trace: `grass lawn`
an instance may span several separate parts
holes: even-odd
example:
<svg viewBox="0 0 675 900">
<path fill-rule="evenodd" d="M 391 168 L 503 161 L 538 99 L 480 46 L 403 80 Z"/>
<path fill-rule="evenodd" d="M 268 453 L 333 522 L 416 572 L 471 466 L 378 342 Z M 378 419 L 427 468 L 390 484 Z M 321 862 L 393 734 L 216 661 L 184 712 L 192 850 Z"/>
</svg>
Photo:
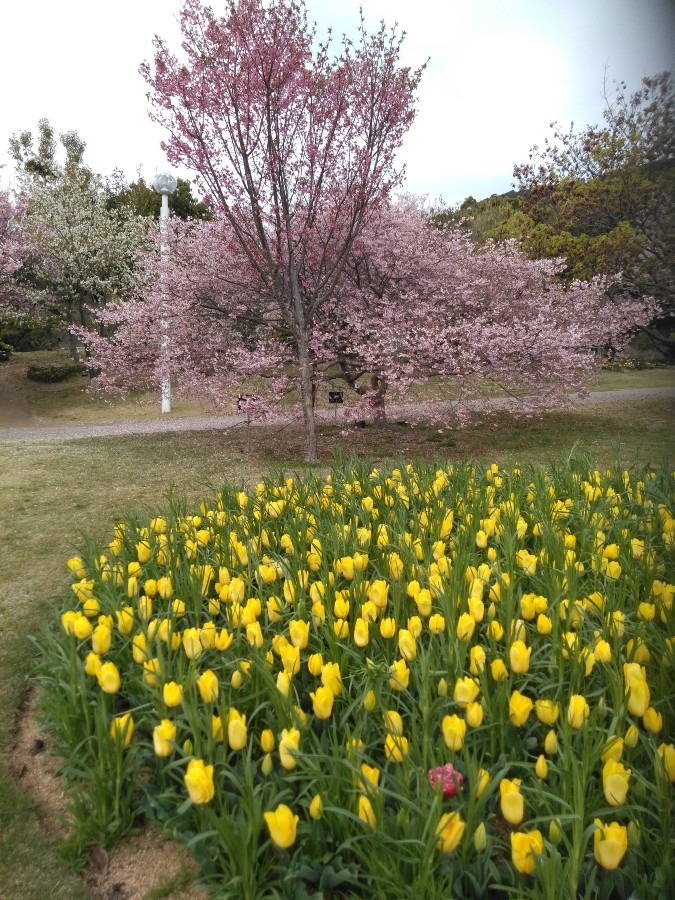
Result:
<svg viewBox="0 0 675 900">
<path fill-rule="evenodd" d="M 146 420 L 160 417 L 159 397 L 147 393 L 111 398 L 93 395 L 87 391 L 88 380 L 76 374 L 61 382 L 46 385 L 26 379 L 26 370 L 30 364 L 49 364 L 55 361 L 69 361 L 66 351 L 40 351 L 30 353 L 15 353 L 9 361 L 0 365 L 0 379 L 24 398 L 35 417 L 45 424 L 98 424 L 132 420 Z M 598 381 L 589 385 L 590 392 L 638 388 L 675 387 L 675 367 L 634 371 L 602 371 Z M 173 397 L 171 417 L 176 418 L 214 413 L 210 403 Z M 413 386 L 409 395 L 411 399 L 425 400 L 429 395 L 423 386 Z M 450 383 L 445 390 L 436 393 L 448 400 L 456 399 L 456 389 Z M 485 393 L 491 396 L 499 396 L 503 394 L 495 385 L 485 384 Z M 233 401 L 232 408 L 224 411 L 235 413 L 236 409 Z M 332 387 L 345 388 L 336 382 Z"/>
<path fill-rule="evenodd" d="M 51 617 L 53 598 L 68 583 L 65 560 L 76 551 L 83 531 L 97 538 L 109 537 L 112 523 L 125 509 L 158 509 L 169 490 L 197 498 L 207 482 L 253 483 L 275 468 L 302 470 L 302 434 L 289 427 L 254 429 L 251 453 L 247 453 L 245 431 L 189 433 L 44 443 L 0 444 L 0 540 L 4 549 L 0 560 L 0 619 L 4 636 L 0 644 L 0 674 L 4 687 L 0 700 L 0 827 L 4 836 L 0 848 L 0 897 L 43 898 L 48 883 L 51 897 L 78 898 L 89 894 L 59 856 L 56 846 L 40 830 L 38 814 L 30 798 L 18 789 L 9 767 L 17 714 L 26 695 L 34 651 L 27 636 L 39 628 L 42 617 Z M 548 462 L 570 452 L 576 444 L 601 466 L 650 462 L 664 465 L 672 438 L 675 403 L 671 401 L 588 405 L 572 411 L 553 413 L 533 423 L 516 423 L 507 418 L 452 434 L 429 427 L 382 426 L 343 432 L 338 425 L 321 428 L 319 442 L 321 458 L 328 462 L 334 450 L 370 455 L 374 460 L 396 458 L 482 459 L 488 461 Z M 647 387 L 673 383 L 672 371 L 652 370 L 641 372 L 607 374 L 607 386 Z M 47 409 L 43 385 L 31 385 L 26 396 L 36 412 Z M 52 404 L 53 421 L 68 421 L 68 402 L 60 398 L 62 419 Z M 92 415 L 78 421 L 101 421 Z"/>
</svg>

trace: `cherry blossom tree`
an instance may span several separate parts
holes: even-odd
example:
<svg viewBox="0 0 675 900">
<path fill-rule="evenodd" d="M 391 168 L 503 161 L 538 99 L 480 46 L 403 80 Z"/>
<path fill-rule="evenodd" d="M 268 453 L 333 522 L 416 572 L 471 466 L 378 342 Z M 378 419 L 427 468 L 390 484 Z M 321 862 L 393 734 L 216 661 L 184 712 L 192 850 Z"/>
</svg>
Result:
<svg viewBox="0 0 675 900">
<path fill-rule="evenodd" d="M 250 392 L 252 382 L 268 408 L 297 387 L 298 375 L 292 338 L 277 304 L 267 295 L 252 289 L 247 260 L 240 244 L 227 221 L 183 221 L 173 217 L 163 238 L 167 254 L 148 251 L 138 271 L 135 296 L 95 311 L 95 328 L 77 330 L 101 372 L 99 387 L 112 393 L 141 387 L 156 388 L 170 376 L 178 391 L 212 399 L 220 407 L 229 408 L 241 393 Z M 162 345 L 162 334 L 170 336 L 168 352 Z"/>
<path fill-rule="evenodd" d="M 0 310 L 7 309 L 16 299 L 17 295 L 16 274 L 20 270 L 24 260 L 30 251 L 30 244 L 27 238 L 21 231 L 21 224 L 24 212 L 24 205 L 13 197 L 6 191 L 0 191 Z"/>
<path fill-rule="evenodd" d="M 489 394 L 517 398 L 516 409 L 528 412 L 565 403 L 570 392 L 583 390 L 596 369 L 595 348 L 622 346 L 635 328 L 651 320 L 658 306 L 649 298 L 627 301 L 617 307 L 607 295 L 604 278 L 566 283 L 560 278 L 565 260 L 530 260 L 511 243 L 476 246 L 464 230 L 454 225 L 440 230 L 432 225 L 416 197 L 406 197 L 382 209 L 377 219 L 372 219 L 354 244 L 344 276 L 330 305 L 324 309 L 323 331 L 315 330 L 314 339 L 326 373 L 338 373 L 366 399 L 376 416 L 383 416 L 386 392 L 405 399 L 413 384 L 426 384 L 424 396 L 437 401 L 447 395 L 447 386 L 454 382 L 460 400 L 455 409 L 461 414 L 483 407 L 486 383 L 490 383 Z M 417 414 L 447 416 L 452 407 L 418 403 Z"/>
<path fill-rule="evenodd" d="M 183 55 L 179 59 L 157 38 L 154 65 L 145 64 L 141 70 L 149 84 L 153 118 L 167 128 L 169 137 L 164 146 L 170 161 L 196 171 L 214 209 L 227 222 L 247 271 L 247 289 L 274 308 L 277 320 L 282 323 L 288 349 L 298 372 L 308 460 L 316 459 L 315 419 L 316 363 L 311 344 L 312 329 L 323 305 L 333 297 L 356 239 L 370 217 L 403 179 L 394 157 L 414 116 L 414 93 L 422 73 L 399 65 L 402 37 L 384 27 L 369 35 L 362 21 L 357 43 L 343 38 L 340 55 L 332 56 L 329 42 L 317 43 L 315 29 L 309 26 L 303 0 L 229 0 L 223 18 L 197 0 L 184 0 L 181 13 Z"/>
<path fill-rule="evenodd" d="M 567 402 L 569 392 L 583 390 L 596 368 L 594 349 L 626 340 L 632 329 L 653 317 L 655 304 L 645 299 L 615 306 L 607 298 L 603 279 L 566 284 L 560 277 L 564 261 L 530 260 L 512 244 L 477 247 L 460 227 L 434 228 L 417 198 L 406 197 L 381 207 L 354 242 L 332 297 L 317 310 L 308 337 L 315 386 L 340 378 L 355 392 L 348 407 L 352 417 L 384 417 L 386 402 L 407 399 L 413 385 L 424 385 L 425 402 L 407 406 L 405 416 L 451 422 L 466 419 L 470 412 L 484 414 L 496 393 L 511 400 L 517 412 L 532 412 Z M 103 370 L 101 385 L 112 390 L 157 385 L 171 373 L 179 390 L 228 402 L 253 388 L 263 402 L 278 401 L 297 390 L 298 374 L 293 335 L 273 298 L 251 287 L 245 254 L 229 222 L 223 219 L 205 223 L 172 221 L 168 235 L 169 257 L 152 256 L 143 267 L 148 274 L 136 300 L 110 305 L 97 314 L 106 334 L 85 334 L 85 342 Z M 170 336 L 170 357 L 162 350 L 160 321 Z M 456 400 L 447 403 L 449 384 Z"/>
</svg>

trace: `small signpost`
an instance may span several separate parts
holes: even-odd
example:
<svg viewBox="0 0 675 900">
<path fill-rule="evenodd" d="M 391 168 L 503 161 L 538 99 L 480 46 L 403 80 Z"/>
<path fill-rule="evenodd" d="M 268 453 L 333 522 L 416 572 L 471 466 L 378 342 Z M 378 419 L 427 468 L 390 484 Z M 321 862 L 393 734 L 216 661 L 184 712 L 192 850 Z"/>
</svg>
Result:
<svg viewBox="0 0 675 900">
<path fill-rule="evenodd" d="M 247 448 L 247 452 L 250 452 L 250 435 L 251 413 L 251 408 L 260 398 L 254 394 L 252 395 L 238 395 L 237 400 L 237 411 L 240 413 L 245 413 L 246 417 Z"/>
<path fill-rule="evenodd" d="M 339 390 L 330 390 L 328 393 L 329 404 L 334 406 L 334 416 L 337 420 L 337 409 L 338 405 L 343 404 L 344 400 L 344 396 L 343 391 Z"/>
</svg>

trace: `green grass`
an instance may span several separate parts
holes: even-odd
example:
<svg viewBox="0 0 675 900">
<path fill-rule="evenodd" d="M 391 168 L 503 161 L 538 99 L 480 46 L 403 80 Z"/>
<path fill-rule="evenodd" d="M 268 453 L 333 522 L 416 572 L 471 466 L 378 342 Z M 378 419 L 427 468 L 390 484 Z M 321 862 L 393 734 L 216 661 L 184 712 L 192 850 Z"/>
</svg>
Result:
<svg viewBox="0 0 675 900">
<path fill-rule="evenodd" d="M 111 523 L 125 511 L 136 508 L 157 509 L 171 486 L 187 497 L 198 497 L 205 482 L 253 483 L 273 468 L 302 469 L 302 434 L 288 427 L 251 430 L 253 453 L 247 453 L 245 431 L 189 433 L 61 442 L 0 444 L 0 543 L 0 620 L 4 626 L 0 649 L 0 757 L 0 897 L 43 898 L 45 883 L 51 884 L 51 897 L 78 898 L 87 894 L 60 858 L 52 841 L 43 835 L 29 797 L 18 789 L 8 769 L 17 717 L 26 693 L 34 652 L 27 635 L 39 630 L 42 618 L 50 616 L 54 597 L 68 583 L 65 561 L 79 547 L 82 531 L 98 539 L 109 534 Z M 534 423 L 515 423 L 507 417 L 453 434 L 428 427 L 407 428 L 395 425 L 351 430 L 346 435 L 338 425 L 321 428 L 318 446 L 326 463 L 334 450 L 369 454 L 374 460 L 398 457 L 460 459 L 474 457 L 489 461 L 547 462 L 569 452 L 578 441 L 600 466 L 664 461 L 671 442 L 675 406 L 674 402 L 588 406 L 549 415 Z"/>
<path fill-rule="evenodd" d="M 45 364 L 69 359 L 66 351 L 39 351 L 28 353 L 14 353 L 9 361 L 0 365 L 0 379 L 24 397 L 34 415 L 44 424 L 98 424 L 134 420 L 146 420 L 160 417 L 159 397 L 148 393 L 138 393 L 125 398 L 91 394 L 87 389 L 88 382 L 85 377 L 75 375 L 60 383 L 42 384 L 30 381 L 26 377 L 26 370 L 30 364 Z M 633 371 L 601 372 L 599 380 L 589 385 L 590 391 L 600 391 L 639 388 L 675 387 L 675 367 Z M 212 414 L 215 410 L 207 403 L 174 396 L 171 416 L 175 418 Z M 436 382 L 432 379 L 431 386 L 438 396 L 451 400 L 457 397 L 456 386 L 450 383 L 444 390 L 438 391 Z M 409 393 L 409 398 L 422 400 L 429 396 L 429 390 L 422 386 L 414 386 Z M 487 383 L 484 392 L 490 396 L 501 396 L 504 392 L 494 385 Z"/>
</svg>

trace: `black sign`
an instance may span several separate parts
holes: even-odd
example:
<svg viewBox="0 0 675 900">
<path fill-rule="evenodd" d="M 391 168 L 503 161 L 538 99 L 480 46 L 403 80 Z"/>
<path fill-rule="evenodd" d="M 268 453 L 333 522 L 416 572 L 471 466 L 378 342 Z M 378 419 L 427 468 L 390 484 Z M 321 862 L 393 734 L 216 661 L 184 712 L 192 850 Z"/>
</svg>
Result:
<svg viewBox="0 0 675 900">
<path fill-rule="evenodd" d="M 329 400 L 329 404 L 342 404 L 344 401 L 343 395 L 343 391 L 339 391 L 329 391 L 328 396 Z"/>
</svg>

